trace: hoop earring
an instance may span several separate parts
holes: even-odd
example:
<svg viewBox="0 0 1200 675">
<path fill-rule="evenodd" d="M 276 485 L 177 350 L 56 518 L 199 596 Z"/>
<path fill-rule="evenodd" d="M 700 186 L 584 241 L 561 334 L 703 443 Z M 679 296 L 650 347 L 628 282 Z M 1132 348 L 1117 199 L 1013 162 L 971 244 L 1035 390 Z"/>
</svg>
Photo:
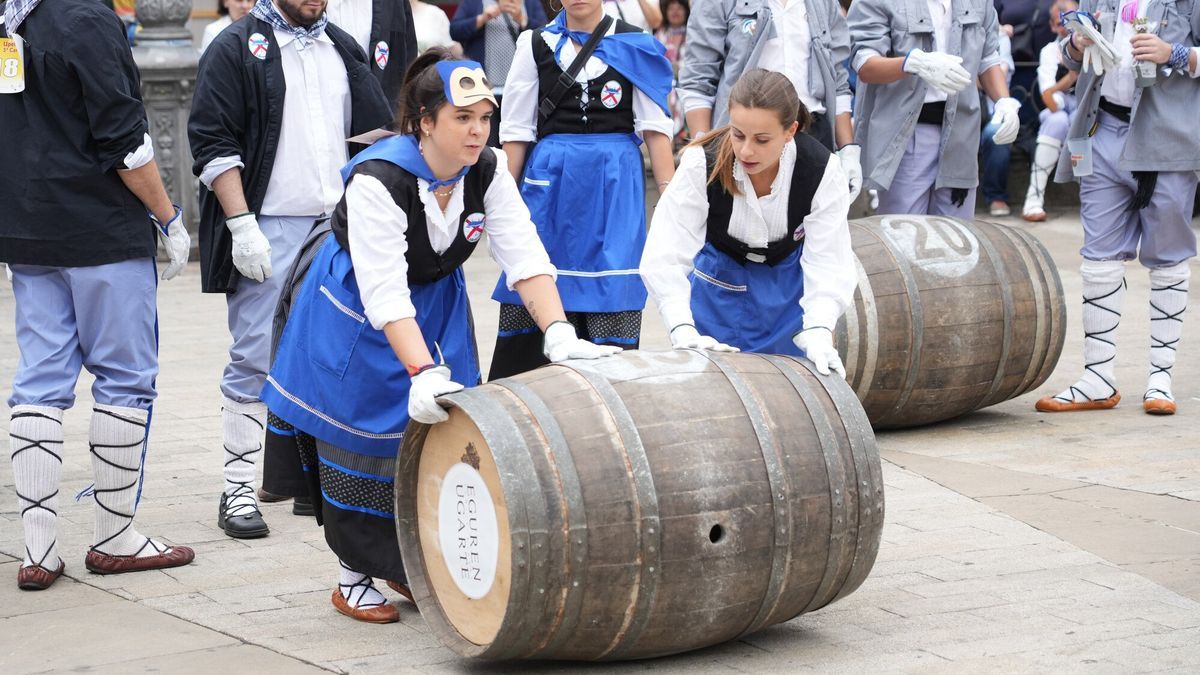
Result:
<svg viewBox="0 0 1200 675">
<path fill-rule="evenodd" d="M 559 0 L 557 8 L 554 0 L 549 0 L 549 5 L 550 9 L 556 13 L 562 11 L 563 7 L 561 0 Z"/>
</svg>

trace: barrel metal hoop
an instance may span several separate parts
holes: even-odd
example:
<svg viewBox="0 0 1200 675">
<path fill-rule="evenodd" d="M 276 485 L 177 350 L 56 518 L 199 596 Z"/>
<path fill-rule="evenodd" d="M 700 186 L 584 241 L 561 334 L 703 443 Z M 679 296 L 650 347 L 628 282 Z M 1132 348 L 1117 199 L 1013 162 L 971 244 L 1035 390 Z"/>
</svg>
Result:
<svg viewBox="0 0 1200 675">
<path fill-rule="evenodd" d="M 815 395 L 801 377 L 788 364 L 811 370 L 806 361 L 775 356 L 766 358 L 777 367 L 799 396 L 811 418 L 821 443 L 822 455 L 829 480 L 830 518 L 829 529 L 829 543 L 825 568 L 821 582 L 801 614 L 818 609 L 830 601 L 824 600 L 835 581 L 835 571 L 838 566 L 834 564 L 835 550 L 834 539 L 839 529 L 835 526 L 842 522 L 848 523 L 851 515 L 847 503 L 848 495 L 841 494 L 841 488 L 855 484 L 849 480 L 841 459 L 835 451 L 837 446 L 833 436 L 834 425 Z"/>
<path fill-rule="evenodd" d="M 1007 283 L 1008 271 L 994 244 L 984 231 L 984 226 L 995 231 L 1002 227 L 980 221 L 977 225 L 979 232 L 977 239 L 986 255 L 990 258 L 1001 294 L 1004 312 L 1002 345 L 996 372 L 987 393 L 972 409 L 976 409 L 991 404 L 993 398 L 999 390 L 1003 381 L 1012 344 L 1015 316 L 1015 309 L 1011 286 Z"/>
<path fill-rule="evenodd" d="M 626 614 L 623 624 L 610 644 L 593 658 L 600 659 L 619 658 L 633 648 L 644 631 L 649 620 L 651 606 L 656 598 L 661 571 L 661 527 L 657 494 L 648 457 L 638 429 L 623 400 L 611 383 L 601 375 L 582 368 L 571 369 L 588 383 L 605 404 L 615 423 L 625 452 L 638 501 L 637 506 L 641 565 L 639 571 L 636 601 Z"/>
<path fill-rule="evenodd" d="M 1036 367 L 1030 382 L 1019 391 L 1014 392 L 1014 397 L 1023 394 L 1045 382 L 1049 377 L 1057 364 L 1065 342 L 1066 312 L 1062 282 L 1058 270 L 1050 254 L 1041 241 L 1027 232 L 1014 228 L 1013 232 L 1026 242 L 1037 263 L 1037 268 L 1045 282 L 1044 290 L 1048 297 L 1044 296 L 1038 308 L 1040 321 L 1045 311 L 1045 331 L 1046 349 L 1041 359 L 1031 364 L 1031 368 Z M 1044 291 L 1039 286 L 1038 291 Z"/>
<path fill-rule="evenodd" d="M 525 406 L 545 437 L 551 450 L 550 458 L 565 505 L 563 520 L 565 528 L 563 554 L 567 576 L 563 583 L 565 595 L 551 625 L 538 628 L 545 630 L 541 644 L 532 645 L 523 657 L 541 653 L 551 653 L 570 637 L 581 616 L 583 595 L 582 578 L 583 565 L 572 562 L 577 557 L 587 561 L 588 548 L 586 515 L 580 481 L 567 440 L 553 413 L 539 395 L 529 385 L 507 378 L 491 382 L 512 394 Z M 536 589 L 531 586 L 529 590 L 532 598 L 535 593 L 540 595 L 545 586 Z M 546 521 L 541 531 L 546 531 L 549 525 Z M 529 468 L 531 475 L 535 473 L 531 464 Z"/>
<path fill-rule="evenodd" d="M 858 292 L 863 301 L 863 309 L 866 322 L 866 326 L 860 328 L 860 339 L 865 346 L 866 353 L 862 370 L 855 369 L 857 382 L 855 392 L 860 400 L 864 400 L 866 395 L 870 392 L 878 362 L 879 333 L 878 320 L 878 311 L 873 290 L 868 273 L 858 257 L 854 256 L 855 263 L 859 280 Z"/>
<path fill-rule="evenodd" d="M 757 613 L 741 634 L 746 634 L 764 628 L 781 599 L 781 590 L 789 568 L 795 527 L 787 504 L 792 492 L 782 465 L 781 449 L 752 390 L 736 369 L 726 362 L 727 357 L 705 350 L 704 355 L 720 369 L 740 399 L 754 430 L 767 473 L 772 500 L 772 536 L 773 542 L 771 571 L 767 588 Z"/>
<path fill-rule="evenodd" d="M 886 424 L 889 417 L 902 411 L 915 388 L 920 370 L 920 354 L 924 339 L 924 315 L 919 288 L 913 276 L 913 269 L 908 260 L 898 249 L 896 244 L 879 228 L 875 234 L 895 261 L 906 289 L 910 307 L 911 333 L 912 338 L 908 364 L 900 395 L 891 410 L 879 416 L 876 422 Z M 923 227 L 923 222 L 913 220 L 914 227 Z"/>
<path fill-rule="evenodd" d="M 1050 340 L 1045 293 L 1045 273 L 1030 254 L 1036 252 L 1026 239 L 1024 233 L 1014 228 L 1003 227 L 998 229 L 1012 242 L 1025 267 L 1025 275 L 1030 279 L 1035 305 L 1035 334 L 1034 345 L 1025 374 L 1017 388 L 1010 395 L 1018 396 L 1028 391 L 1041 368 L 1050 347 Z"/>
</svg>

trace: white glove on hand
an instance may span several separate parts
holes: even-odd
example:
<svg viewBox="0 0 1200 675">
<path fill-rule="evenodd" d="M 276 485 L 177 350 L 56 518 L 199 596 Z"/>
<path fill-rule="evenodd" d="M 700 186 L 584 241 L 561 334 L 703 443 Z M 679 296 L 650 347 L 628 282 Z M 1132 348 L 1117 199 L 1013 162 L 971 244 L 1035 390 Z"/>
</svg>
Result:
<svg viewBox="0 0 1200 675">
<path fill-rule="evenodd" d="M 411 419 L 424 424 L 434 424 L 446 421 L 450 415 L 436 401 L 437 397 L 465 389 L 462 384 L 452 381 L 450 367 L 443 365 L 439 365 L 420 372 L 411 378 L 408 403 L 408 413 Z"/>
<path fill-rule="evenodd" d="M 860 160 L 861 146 L 854 144 L 848 144 L 839 149 L 836 153 L 840 161 L 842 169 L 846 173 L 849 180 L 850 199 L 851 203 L 857 198 L 861 190 L 863 178 L 863 174 Z"/>
<path fill-rule="evenodd" d="M 709 336 L 699 334 L 696 328 L 690 324 L 681 324 L 670 331 L 671 344 L 673 349 L 692 349 L 707 350 L 717 352 L 739 352 L 738 348 L 720 342 Z"/>
<path fill-rule="evenodd" d="M 930 85 L 948 94 L 954 94 L 962 90 L 973 80 L 961 64 L 963 58 L 939 52 L 928 52 L 918 49 L 912 49 L 904 61 L 903 71 L 917 75 Z"/>
<path fill-rule="evenodd" d="M 1113 45 L 1102 35 L 1098 21 L 1092 14 L 1082 11 L 1063 12 L 1061 16 L 1064 27 L 1077 37 L 1075 44 L 1083 53 L 1081 64 L 1083 70 L 1092 69 L 1096 75 L 1102 75 L 1106 69 L 1111 69 L 1119 63 L 1118 55 Z"/>
<path fill-rule="evenodd" d="M 570 359 L 595 359 L 617 354 L 622 351 L 620 347 L 598 345 L 578 338 L 574 326 L 565 321 L 555 321 L 545 330 L 543 354 L 553 363 L 557 363 Z"/>
<path fill-rule="evenodd" d="M 793 338 L 794 343 L 815 366 L 820 375 L 829 375 L 831 371 L 838 373 L 841 377 L 845 378 L 845 370 L 842 362 L 833 344 L 833 333 L 827 328 L 812 328 L 797 333 Z"/>
<path fill-rule="evenodd" d="M 261 283 L 272 275 L 271 248 L 268 240 L 262 232 L 253 213 L 247 213 L 227 220 L 226 225 L 233 237 L 232 254 L 234 266 L 242 275 Z"/>
<path fill-rule="evenodd" d="M 1015 98 L 1005 97 L 996 101 L 994 105 L 994 114 L 989 123 L 997 126 L 993 136 L 993 142 L 997 145 L 1007 145 L 1015 141 L 1020 127 L 1019 112 L 1021 105 Z"/>
<path fill-rule="evenodd" d="M 150 217 L 155 226 L 159 244 L 166 254 L 169 262 L 167 266 L 161 275 L 161 280 L 170 280 L 179 274 L 186 266 L 190 254 L 191 240 L 183 221 L 181 208 L 177 204 L 174 208 L 174 216 L 167 224 L 163 224 L 151 213 Z"/>
</svg>

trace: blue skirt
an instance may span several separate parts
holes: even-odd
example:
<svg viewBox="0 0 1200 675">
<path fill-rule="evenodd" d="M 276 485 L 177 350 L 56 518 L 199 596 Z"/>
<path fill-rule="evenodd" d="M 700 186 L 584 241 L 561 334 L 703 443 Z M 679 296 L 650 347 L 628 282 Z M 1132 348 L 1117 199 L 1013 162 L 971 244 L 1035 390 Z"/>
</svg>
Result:
<svg viewBox="0 0 1200 675">
<path fill-rule="evenodd" d="M 558 272 L 557 286 L 567 312 L 618 312 L 643 309 L 648 295 L 637 271 L 646 239 L 644 166 L 636 137 L 630 134 L 552 134 L 541 139 L 532 150 L 519 186 L 542 242 Z M 507 288 L 506 276 L 502 275 L 492 297 L 502 303 L 522 305 L 518 295 Z"/>
<path fill-rule="evenodd" d="M 296 297 L 280 340 L 262 398 L 276 415 L 299 430 L 352 453 L 375 457 L 396 457 L 408 422 L 407 401 L 411 379 L 381 330 L 374 329 L 366 319 L 349 254 L 330 236 L 320 249 Z M 436 282 L 410 286 L 417 321 L 430 352 L 451 367 L 454 380 L 470 386 L 480 383 L 480 371 L 462 268 Z"/>
<path fill-rule="evenodd" d="M 707 243 L 694 260 L 694 270 L 690 276 L 693 319 L 699 332 L 747 352 L 803 356 L 791 339 L 802 328 L 803 314 L 799 301 L 803 294 L 803 278 L 800 260 L 802 248 L 774 266 L 752 262 L 741 263 Z"/>
</svg>

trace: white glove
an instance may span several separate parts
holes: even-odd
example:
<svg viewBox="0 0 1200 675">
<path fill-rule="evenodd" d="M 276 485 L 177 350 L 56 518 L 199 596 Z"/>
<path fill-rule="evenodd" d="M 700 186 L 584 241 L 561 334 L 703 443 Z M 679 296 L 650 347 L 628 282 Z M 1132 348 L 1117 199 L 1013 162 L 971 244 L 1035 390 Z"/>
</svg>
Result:
<svg viewBox="0 0 1200 675">
<path fill-rule="evenodd" d="M 150 217 L 155 226 L 159 244 L 166 254 L 169 262 L 161 276 L 161 280 L 170 280 L 179 274 L 186 266 L 190 254 L 191 240 L 182 218 L 182 209 L 178 206 L 174 206 L 174 216 L 167 224 L 163 224 L 151 213 Z"/>
<path fill-rule="evenodd" d="M 620 347 L 599 345 L 578 338 L 574 326 L 565 321 L 555 321 L 545 330 L 543 353 L 552 363 L 558 363 L 570 359 L 595 359 L 617 354 L 622 351 Z"/>
<path fill-rule="evenodd" d="M 996 101 L 994 105 L 994 114 L 989 123 L 997 126 L 993 136 L 993 142 L 997 145 L 1007 145 L 1015 141 L 1020 127 L 1019 112 L 1021 105 L 1015 98 L 1005 97 Z"/>
<path fill-rule="evenodd" d="M 814 364 L 819 374 L 828 376 L 832 370 L 845 378 L 845 369 L 838 353 L 834 346 L 832 333 L 828 328 L 819 327 L 805 330 L 798 333 L 793 337 L 794 344 L 804 353 L 806 358 Z"/>
<path fill-rule="evenodd" d="M 928 52 L 918 49 L 912 49 L 903 63 L 903 71 L 917 75 L 930 85 L 948 94 L 953 94 L 963 90 L 973 79 L 961 65 L 963 58 L 939 52 Z"/>
<path fill-rule="evenodd" d="M 863 174 L 860 160 L 861 148 L 858 144 L 848 144 L 839 149 L 836 153 L 840 161 L 842 169 L 846 173 L 849 180 L 850 201 L 852 202 L 858 197 L 862 186 Z"/>
<path fill-rule="evenodd" d="M 462 384 L 452 381 L 450 367 L 443 365 L 439 365 L 420 372 L 411 378 L 408 403 L 408 414 L 411 419 L 424 424 L 434 424 L 446 421 L 450 415 L 435 401 L 437 397 L 465 389 Z"/>
<path fill-rule="evenodd" d="M 1083 45 L 1077 41 L 1076 46 L 1082 49 L 1083 55 L 1081 62 L 1082 70 L 1092 69 L 1096 75 L 1102 75 L 1106 69 L 1111 69 L 1120 62 L 1117 53 L 1113 45 L 1102 35 L 1098 21 L 1092 14 L 1082 11 L 1063 12 L 1061 16 L 1064 27 L 1073 34 L 1086 39 L 1091 44 Z"/>
<path fill-rule="evenodd" d="M 253 213 L 246 213 L 227 220 L 226 225 L 233 237 L 232 250 L 232 257 L 235 268 L 243 275 L 260 283 L 272 275 L 271 248 L 268 240 L 261 230 Z"/>
<path fill-rule="evenodd" d="M 709 336 L 699 334 L 696 328 L 691 324 L 681 324 L 670 331 L 671 344 L 673 349 L 689 349 L 708 350 L 718 352 L 739 352 L 738 348 L 720 342 Z"/>
</svg>

